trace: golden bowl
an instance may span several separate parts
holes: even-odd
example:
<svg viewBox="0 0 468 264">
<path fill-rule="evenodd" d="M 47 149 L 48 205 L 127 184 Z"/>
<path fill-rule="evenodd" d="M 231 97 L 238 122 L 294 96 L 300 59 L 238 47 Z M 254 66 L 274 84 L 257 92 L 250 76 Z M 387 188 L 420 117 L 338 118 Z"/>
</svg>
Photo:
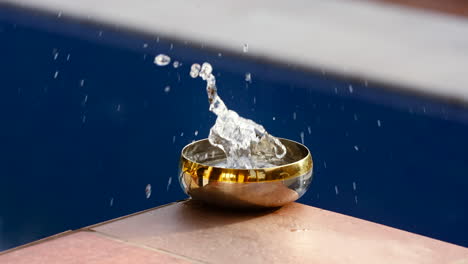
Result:
<svg viewBox="0 0 468 264">
<path fill-rule="evenodd" d="M 248 169 L 241 169 L 225 168 L 207 165 L 226 158 L 224 152 L 220 149 L 210 144 L 207 138 L 187 145 L 182 151 L 179 167 L 179 180 L 184 192 L 196 200 L 200 200 L 210 204 L 226 207 L 249 208 L 278 207 L 299 199 L 306 191 L 311 183 L 313 164 L 310 151 L 302 144 L 289 140 L 279 138 L 287 149 L 287 153 L 283 160 L 284 164 L 273 167 Z"/>
</svg>

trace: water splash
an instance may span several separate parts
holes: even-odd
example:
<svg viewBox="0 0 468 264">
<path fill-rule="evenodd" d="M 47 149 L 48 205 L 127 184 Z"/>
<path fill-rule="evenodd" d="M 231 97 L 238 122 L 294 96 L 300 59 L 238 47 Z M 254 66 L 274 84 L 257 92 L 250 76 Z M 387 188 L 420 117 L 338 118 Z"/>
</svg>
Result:
<svg viewBox="0 0 468 264">
<path fill-rule="evenodd" d="M 205 62 L 202 65 L 196 64 L 191 65 L 190 77 L 195 78 L 199 77 L 208 83 L 206 88 L 210 105 L 209 110 L 216 114 L 217 118 L 214 126 L 210 129 L 209 140 L 211 144 L 218 147 L 224 151 L 226 155 L 226 161 L 217 165 L 220 166 L 234 168 L 254 168 L 267 167 L 280 161 L 286 155 L 286 148 L 278 139 L 272 136 L 260 125 L 251 120 L 240 117 L 236 112 L 228 109 L 217 93 L 216 80 L 212 73 L 213 69 L 211 65 Z"/>
</svg>

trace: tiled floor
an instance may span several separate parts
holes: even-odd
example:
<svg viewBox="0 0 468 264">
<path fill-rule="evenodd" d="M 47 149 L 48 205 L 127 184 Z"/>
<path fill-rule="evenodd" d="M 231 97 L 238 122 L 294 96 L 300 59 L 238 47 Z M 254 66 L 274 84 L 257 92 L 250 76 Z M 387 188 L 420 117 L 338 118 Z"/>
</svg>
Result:
<svg viewBox="0 0 468 264">
<path fill-rule="evenodd" d="M 296 203 L 285 206 L 277 210 L 258 212 L 244 212 L 214 209 L 195 202 L 180 202 L 94 226 L 39 243 L 13 250 L 0 256 L 0 263 L 433 263 L 468 263 L 468 249 L 362 220 Z"/>
<path fill-rule="evenodd" d="M 153 250 L 133 245 L 92 232 L 86 231 L 81 232 L 71 233 L 42 243 L 16 250 L 4 255 L 0 255 L 0 263 L 6 264 L 13 263 L 22 264 L 39 263 L 50 264 L 73 263 L 111 263 L 115 264 L 126 263 L 192 263 L 186 260 Z"/>
</svg>

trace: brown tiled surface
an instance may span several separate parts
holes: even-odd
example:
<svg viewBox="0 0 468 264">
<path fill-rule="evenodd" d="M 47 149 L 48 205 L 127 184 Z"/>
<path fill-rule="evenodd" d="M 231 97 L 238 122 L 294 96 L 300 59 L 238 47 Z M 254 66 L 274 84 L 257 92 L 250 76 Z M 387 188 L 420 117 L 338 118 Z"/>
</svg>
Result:
<svg viewBox="0 0 468 264">
<path fill-rule="evenodd" d="M 386 3 L 397 4 L 407 6 L 435 11 L 445 13 L 468 17 L 468 0 L 374 0 L 372 1 L 388 2 Z"/>
<path fill-rule="evenodd" d="M 468 264 L 468 249 L 440 241 L 339 214 L 296 203 L 292 203 L 277 210 L 247 212 L 223 210 L 208 207 L 192 201 L 171 204 L 87 228 L 77 232 L 71 232 L 0 255 L 0 264 L 15 263 L 66 263 L 203 263 L 377 263 L 435 263 Z"/>
<path fill-rule="evenodd" d="M 46 264 L 80 264 L 84 263 L 101 264 L 112 264 L 135 263 L 141 264 L 152 263 L 191 263 L 164 253 L 127 244 L 123 242 L 105 237 L 91 232 L 82 231 L 74 233 L 15 250 L 11 251 L 6 254 L 0 255 L 0 263 L 5 264 L 37 264 L 41 263 Z"/>
<path fill-rule="evenodd" d="M 179 255 L 209 263 L 386 263 L 468 263 L 468 249 L 373 223 L 335 213 L 296 203 L 285 206 L 278 210 L 272 211 L 243 213 L 209 208 L 193 202 L 175 204 L 92 228 L 99 233 L 155 249 L 160 249 Z"/>
</svg>

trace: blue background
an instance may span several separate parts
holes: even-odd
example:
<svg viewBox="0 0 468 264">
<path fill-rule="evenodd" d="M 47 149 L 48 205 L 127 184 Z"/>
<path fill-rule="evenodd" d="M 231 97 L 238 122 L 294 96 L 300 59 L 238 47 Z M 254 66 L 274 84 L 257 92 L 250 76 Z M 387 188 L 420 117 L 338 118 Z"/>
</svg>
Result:
<svg viewBox="0 0 468 264">
<path fill-rule="evenodd" d="M 468 247 L 468 193 L 468 108 L 431 99 L 389 91 L 385 86 L 323 73 L 303 70 L 241 55 L 236 55 L 194 44 L 130 32 L 113 27 L 96 26 L 37 13 L 16 10 L 3 6 L 0 13 L 0 251 L 70 229 L 74 229 L 166 203 L 186 198 L 177 183 L 177 167 L 181 148 L 193 140 L 205 138 L 216 117 L 209 112 L 204 82 L 189 78 L 189 67 L 194 62 L 210 61 L 218 81 L 219 93 L 229 107 L 241 115 L 262 124 L 273 135 L 300 141 L 302 131 L 314 157 L 314 179 L 310 189 L 299 201 L 303 203 L 384 224 Z M 181 67 L 158 67 L 153 63 L 154 55 L 164 53 L 181 62 Z M 144 194 L 147 183 L 152 185 L 152 195 L 148 200 Z M 245 81 L 246 72 L 252 73 L 252 84 Z M 163 90 L 170 85 L 169 93 Z"/>
</svg>

